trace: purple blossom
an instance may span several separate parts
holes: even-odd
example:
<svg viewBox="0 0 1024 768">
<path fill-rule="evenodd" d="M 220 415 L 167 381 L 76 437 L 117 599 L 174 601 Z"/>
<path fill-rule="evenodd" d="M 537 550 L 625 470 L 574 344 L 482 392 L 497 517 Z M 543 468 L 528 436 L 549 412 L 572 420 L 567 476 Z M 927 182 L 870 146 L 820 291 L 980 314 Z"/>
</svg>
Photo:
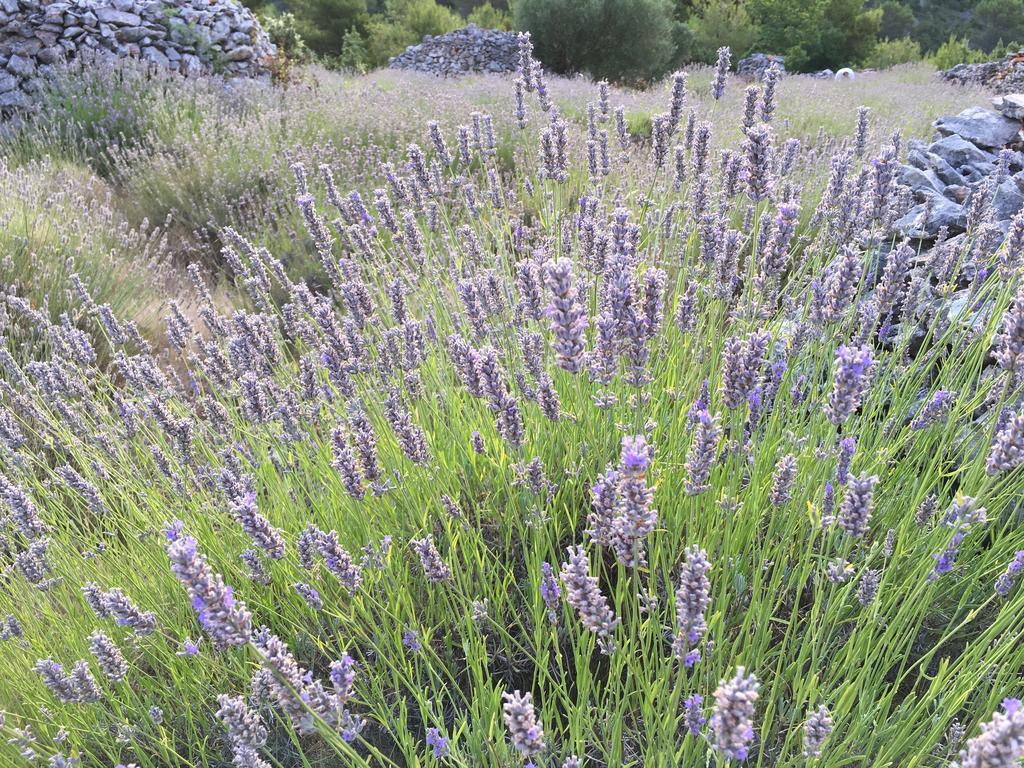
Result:
<svg viewBox="0 0 1024 768">
<path fill-rule="evenodd" d="M 867 346 L 853 347 L 844 345 L 837 349 L 832 391 L 825 407 L 825 412 L 832 423 L 838 426 L 846 421 L 859 407 L 869 386 L 873 364 L 871 349 Z"/>
<path fill-rule="evenodd" d="M 743 666 L 737 668 L 735 676 L 731 679 L 722 681 L 714 693 L 715 703 L 710 723 L 713 734 L 713 748 L 727 759 L 745 760 L 749 752 L 749 746 L 755 737 L 753 718 L 758 695 L 759 684 L 755 675 L 747 675 Z"/>
</svg>

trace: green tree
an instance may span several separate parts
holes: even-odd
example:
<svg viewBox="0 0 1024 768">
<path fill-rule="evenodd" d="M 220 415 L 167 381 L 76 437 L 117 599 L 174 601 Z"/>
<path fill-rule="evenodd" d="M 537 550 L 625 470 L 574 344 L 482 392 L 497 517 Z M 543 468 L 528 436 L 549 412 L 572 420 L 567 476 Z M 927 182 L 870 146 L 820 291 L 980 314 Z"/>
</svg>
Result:
<svg viewBox="0 0 1024 768">
<path fill-rule="evenodd" d="M 901 64 L 920 60 L 922 56 L 920 45 L 914 40 L 908 37 L 891 40 L 883 40 L 878 42 L 865 62 L 867 66 L 878 69 L 884 69 Z"/>
<path fill-rule="evenodd" d="M 347 31 L 353 27 L 361 28 L 366 24 L 368 17 L 366 0 L 289 0 L 288 8 L 296 16 L 298 32 L 313 51 L 321 55 L 336 56 L 341 53 L 343 39 Z"/>
<path fill-rule="evenodd" d="M 675 53 L 675 26 L 668 0 L 518 0 L 516 7 L 517 27 L 531 32 L 537 57 L 549 68 L 558 73 L 588 72 L 591 76 L 622 82 L 638 82 L 656 78 L 664 74 L 672 65 Z"/>
<path fill-rule="evenodd" d="M 1001 40 L 1015 40 L 1024 39 L 1024 0 L 981 0 L 975 9 L 973 15 L 974 30 L 971 35 L 971 41 L 974 47 L 987 51 L 992 51 Z"/>
<path fill-rule="evenodd" d="M 474 8 L 468 15 L 467 21 L 485 29 L 502 29 L 507 30 L 512 28 L 512 20 L 509 14 L 502 10 L 496 8 L 488 2 Z"/>
<path fill-rule="evenodd" d="M 880 6 L 881 14 L 878 33 L 880 38 L 887 40 L 897 40 L 910 36 L 916 25 L 916 18 L 911 8 L 895 0 L 890 0 Z"/>
<path fill-rule="evenodd" d="M 786 56 L 787 70 L 803 71 L 859 65 L 875 46 L 881 13 L 878 9 L 864 10 L 864 0 L 750 0 L 750 13 L 761 29 L 758 47 L 770 53 L 780 53 Z"/>
<path fill-rule="evenodd" d="M 444 34 L 464 26 L 464 21 L 451 9 L 441 6 L 434 0 L 387 0 L 383 14 L 373 16 L 367 25 L 367 52 L 371 65 L 378 66 L 385 64 L 389 57 L 396 55 L 409 46 L 421 42 L 424 36 Z"/>
<path fill-rule="evenodd" d="M 718 47 L 729 46 L 735 58 L 739 58 L 750 52 L 759 38 L 760 30 L 749 14 L 745 0 L 697 0 L 693 6 L 687 25 L 692 33 L 692 58 L 711 64 L 716 59 Z"/>
</svg>

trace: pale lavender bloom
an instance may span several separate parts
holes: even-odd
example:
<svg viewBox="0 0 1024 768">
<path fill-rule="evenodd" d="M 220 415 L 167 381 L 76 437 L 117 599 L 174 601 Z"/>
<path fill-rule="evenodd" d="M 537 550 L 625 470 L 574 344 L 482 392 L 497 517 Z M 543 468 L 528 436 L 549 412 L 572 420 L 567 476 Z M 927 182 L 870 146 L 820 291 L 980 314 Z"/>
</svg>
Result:
<svg viewBox="0 0 1024 768">
<path fill-rule="evenodd" d="M 591 489 L 592 509 L 588 516 L 588 527 L 587 532 L 598 545 L 609 547 L 612 542 L 612 527 L 618 504 L 618 472 L 612 468 L 608 468 L 604 474 L 599 477 Z"/>
<path fill-rule="evenodd" d="M 362 499 L 364 495 L 363 482 L 357 465 L 355 456 L 349 445 L 348 436 L 342 428 L 336 427 L 331 430 L 331 441 L 333 452 L 332 465 L 341 477 L 346 490 L 350 496 L 356 499 Z"/>
<path fill-rule="evenodd" d="M 857 587 L 856 596 L 858 601 L 862 607 L 866 607 L 876 599 L 880 584 L 881 574 L 878 570 L 869 569 L 863 573 Z"/>
<path fill-rule="evenodd" d="M 554 344 L 558 365 L 571 373 L 575 373 L 581 370 L 585 343 L 585 333 L 588 323 L 585 309 L 580 302 L 574 283 L 570 259 L 563 258 L 546 264 L 546 282 L 553 295 L 552 301 L 545 311 L 550 320 L 550 329 L 555 336 Z"/>
<path fill-rule="evenodd" d="M 859 407 L 864 396 L 870 385 L 873 362 L 871 350 L 868 346 L 853 347 L 844 345 L 837 349 L 833 385 L 825 411 L 831 422 L 838 426 L 847 420 Z"/>
<path fill-rule="evenodd" d="M 225 725 L 228 737 L 236 756 L 236 764 L 240 755 L 254 757 L 259 761 L 254 752 L 266 744 L 267 731 L 259 714 L 250 708 L 242 696 L 233 697 L 221 693 L 217 698 L 219 706 L 216 715 Z M 266 763 L 260 761 L 257 765 Z"/>
<path fill-rule="evenodd" d="M 173 572 L 186 588 L 203 627 L 217 643 L 228 645 L 244 645 L 249 641 L 251 634 L 251 615 L 246 609 L 244 604 L 235 600 L 232 588 L 224 584 L 221 575 L 212 572 L 204 556 L 198 553 L 195 539 L 190 536 L 175 535 L 167 547 Z"/>
<path fill-rule="evenodd" d="M 238 522 L 257 546 L 273 559 L 281 559 L 285 552 L 285 543 L 281 531 L 272 527 L 267 519 L 258 512 L 255 493 L 251 491 L 230 501 L 232 517 Z"/>
<path fill-rule="evenodd" d="M 652 450 L 642 435 L 623 436 L 620 460 L 618 467 L 617 504 L 615 517 L 612 523 L 612 544 L 618 559 L 629 568 L 641 566 L 646 562 L 645 539 L 655 528 L 657 521 L 657 511 L 652 508 L 653 490 L 647 486 L 646 474 L 652 460 Z"/>
<path fill-rule="evenodd" d="M 1016 768 L 1024 754 L 1024 710 L 1019 699 L 1006 698 L 1002 701 L 1003 712 L 995 712 L 989 721 L 981 724 L 981 733 L 968 741 L 966 746 L 959 756 L 958 768 Z"/>
<path fill-rule="evenodd" d="M 847 436 L 840 441 L 839 450 L 839 458 L 836 471 L 836 481 L 838 485 L 842 486 L 846 484 L 849 477 L 850 466 L 857 447 L 857 442 L 855 437 Z"/>
<path fill-rule="evenodd" d="M 748 757 L 750 744 L 755 737 L 753 718 L 758 697 L 759 684 L 755 675 L 747 675 L 743 666 L 737 668 L 736 674 L 731 680 L 722 680 L 714 694 L 715 704 L 710 723 L 713 734 L 713 748 L 727 759 L 744 760 Z"/>
<path fill-rule="evenodd" d="M 1004 598 L 1008 596 L 1012 590 L 1020 573 L 1024 570 L 1024 550 L 1020 550 L 1015 553 L 1013 558 L 1008 565 L 1004 573 L 997 578 L 995 585 L 995 590 L 997 594 Z"/>
<path fill-rule="evenodd" d="M 427 728 L 426 742 L 427 746 L 432 748 L 432 754 L 435 759 L 439 759 L 448 756 L 450 752 L 449 742 L 447 738 L 441 735 L 439 729 L 435 727 Z"/>
<path fill-rule="evenodd" d="M 840 508 L 838 516 L 838 524 L 849 537 L 860 539 L 866 534 L 873 509 L 873 495 L 874 487 L 878 480 L 877 476 L 862 475 L 851 478 Z"/>
<path fill-rule="evenodd" d="M 293 586 L 297 593 L 301 596 L 308 606 L 314 610 L 318 611 L 323 608 L 323 601 L 318 590 L 311 585 L 297 581 Z"/>
<path fill-rule="evenodd" d="M 436 583 L 450 580 L 452 576 L 451 570 L 444 562 L 434 543 L 432 535 L 428 535 L 423 538 L 410 540 L 410 544 L 419 557 L 423 570 L 429 581 Z"/>
<path fill-rule="evenodd" d="M 403 645 L 414 653 L 419 652 L 422 648 L 420 641 L 419 634 L 416 630 L 408 629 L 403 634 Z"/>
<path fill-rule="evenodd" d="M 742 125 L 744 129 L 749 129 L 753 127 L 757 120 L 757 108 L 760 95 L 760 90 L 758 86 L 753 84 L 747 86 L 744 92 L 744 104 Z"/>
<path fill-rule="evenodd" d="M 690 648 L 698 643 L 707 631 L 705 614 L 711 602 L 710 593 L 711 585 L 707 575 L 711 568 L 706 551 L 693 546 L 685 549 L 685 560 L 680 570 L 678 586 L 675 594 L 677 633 L 673 647 L 676 657 L 681 660 L 685 658 Z"/>
<path fill-rule="evenodd" d="M 539 591 L 546 608 L 546 615 L 550 624 L 556 624 L 558 619 L 557 609 L 561 594 L 561 589 L 549 563 L 543 561 L 542 566 L 542 576 Z"/>
<path fill-rule="evenodd" d="M 929 495 L 923 499 L 915 513 L 915 523 L 919 526 L 925 526 L 932 518 L 935 512 L 937 505 L 937 498 L 933 495 Z"/>
<path fill-rule="evenodd" d="M 771 122 L 776 108 L 776 91 L 777 85 L 781 77 L 781 72 L 776 64 L 772 62 L 764 73 L 763 78 L 764 89 L 760 107 L 761 120 L 766 123 Z"/>
<path fill-rule="evenodd" d="M 868 107 L 864 106 L 860 106 L 857 110 L 856 132 L 855 145 L 855 155 L 862 158 L 867 148 L 868 128 L 868 115 L 870 111 Z"/>
<path fill-rule="evenodd" d="M 718 55 L 714 77 L 712 84 L 712 95 L 717 100 L 721 99 L 725 91 L 731 60 L 731 53 L 729 47 L 723 46 L 718 49 L 717 54 Z"/>
<path fill-rule="evenodd" d="M 681 119 L 686 106 L 687 93 L 686 89 L 687 81 L 687 72 L 679 71 L 672 74 L 672 86 L 670 100 L 670 108 L 668 116 L 671 132 L 674 133 Z M 607 93 L 607 85 L 605 85 L 605 93 Z"/>
<path fill-rule="evenodd" d="M 1012 417 L 998 432 L 993 440 L 987 460 L 986 469 L 989 476 L 1014 469 L 1024 463 L 1024 412 Z"/>
<path fill-rule="evenodd" d="M 529 760 L 544 751 L 546 747 L 542 726 L 538 721 L 530 693 L 521 693 L 517 690 L 513 693 L 504 692 L 501 696 L 504 700 L 503 709 L 504 719 L 513 747 Z"/>
<path fill-rule="evenodd" d="M 918 414 L 911 424 L 912 429 L 919 430 L 924 429 L 933 424 L 948 417 L 949 412 L 956 398 L 956 393 L 945 390 L 937 390 L 928 402 L 923 405 Z"/>
<path fill-rule="evenodd" d="M 123 680 L 128 670 L 128 665 L 118 646 L 104 633 L 96 631 L 89 638 L 90 648 L 105 676 L 115 683 Z"/>
<path fill-rule="evenodd" d="M 34 669 L 48 689 L 63 703 L 79 701 L 79 693 L 71 677 L 65 673 L 62 665 L 51 658 L 43 660 L 38 660 L 34 666 Z"/>
<path fill-rule="evenodd" d="M 759 382 L 762 369 L 771 335 L 764 331 L 748 334 L 745 340 L 733 336 L 726 341 L 722 361 L 722 381 L 721 386 L 724 404 L 728 409 L 735 409 L 744 404 Z"/>
<path fill-rule="evenodd" d="M 85 499 L 87 505 L 92 513 L 98 516 L 104 516 L 108 515 L 108 510 L 102 499 L 100 492 L 95 486 L 86 480 L 70 466 L 64 465 L 54 470 L 68 485 Z"/>
<path fill-rule="evenodd" d="M 796 460 L 794 456 L 788 455 L 781 458 L 776 465 L 771 492 L 769 499 L 772 506 L 779 507 L 783 506 L 792 499 L 792 487 L 796 474 Z"/>
<path fill-rule="evenodd" d="M 102 590 L 94 583 L 90 582 L 85 585 L 82 590 L 89 605 L 100 618 L 113 617 L 118 625 L 131 627 L 136 634 L 143 635 L 152 633 L 156 628 L 156 617 L 152 611 L 142 612 L 134 605 L 120 589 Z"/>
<path fill-rule="evenodd" d="M 749 196 L 756 203 L 770 196 L 774 183 L 772 175 L 773 152 L 771 131 L 764 125 L 758 125 L 748 130 L 742 146 L 744 157 L 744 166 L 743 171 Z"/>
<path fill-rule="evenodd" d="M 616 618 L 605 597 L 600 591 L 597 578 L 590 575 L 587 556 L 582 546 L 577 545 L 567 548 L 568 560 L 562 564 L 561 579 L 566 591 L 566 599 L 577 611 L 584 626 L 598 636 L 598 644 L 604 654 L 609 655 L 614 651 L 613 633 L 620 620 Z"/>
<path fill-rule="evenodd" d="M 722 428 L 719 424 L 719 416 L 710 416 L 706 410 L 700 410 L 696 417 L 698 422 L 684 468 L 687 473 L 685 488 L 688 495 L 698 495 L 711 488 L 707 481 L 717 457 L 717 446 L 722 434 Z"/>
<path fill-rule="evenodd" d="M 821 525 L 824 529 L 830 527 L 835 521 L 834 513 L 835 499 L 835 490 L 833 482 L 829 481 L 825 484 L 823 496 L 821 518 Z"/>
<path fill-rule="evenodd" d="M 833 720 L 831 714 L 825 705 L 820 705 L 817 710 L 809 714 L 804 724 L 804 747 L 803 754 L 807 757 L 820 757 L 822 753 L 822 746 L 832 732 L 833 728 Z"/>
<path fill-rule="evenodd" d="M 694 694 L 684 700 L 685 716 L 685 724 L 690 734 L 695 737 L 699 736 L 706 721 L 703 710 L 703 697 L 699 694 Z"/>
</svg>

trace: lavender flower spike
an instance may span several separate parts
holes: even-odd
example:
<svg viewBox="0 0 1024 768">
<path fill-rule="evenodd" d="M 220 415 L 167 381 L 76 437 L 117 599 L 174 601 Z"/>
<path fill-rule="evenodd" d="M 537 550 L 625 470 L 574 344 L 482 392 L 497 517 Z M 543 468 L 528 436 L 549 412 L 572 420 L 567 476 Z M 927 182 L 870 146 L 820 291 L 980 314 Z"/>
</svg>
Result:
<svg viewBox="0 0 1024 768">
<path fill-rule="evenodd" d="M 538 722 L 530 692 L 522 693 L 518 690 L 511 694 L 506 692 L 502 694 L 504 700 L 503 709 L 504 719 L 513 747 L 529 760 L 544 751 L 546 747 L 542 725 Z"/>
<path fill-rule="evenodd" d="M 699 642 L 707 630 L 705 614 L 710 604 L 710 582 L 706 575 L 711 567 L 706 551 L 693 546 L 685 550 L 686 559 L 680 571 L 679 582 L 675 597 L 678 632 L 673 646 L 676 657 L 685 661 L 691 660 L 688 667 L 699 658 L 699 652 L 696 658 L 688 655 L 688 649 Z"/>
<path fill-rule="evenodd" d="M 873 489 L 879 478 L 863 474 L 858 477 L 851 478 L 839 512 L 838 519 L 839 524 L 847 535 L 853 538 L 863 538 L 867 530 L 873 509 Z"/>
<path fill-rule="evenodd" d="M 550 328 L 555 337 L 554 346 L 559 366 L 572 373 L 578 372 L 582 367 L 585 342 L 585 333 L 588 323 L 585 310 L 579 301 L 573 279 L 571 263 L 568 259 L 563 258 L 547 265 L 546 272 L 546 281 L 554 296 L 546 311 L 550 320 Z"/>
<path fill-rule="evenodd" d="M 994 439 L 987 459 L 986 470 L 989 475 L 993 475 L 1013 469 L 1024 463 L 1024 412 L 1012 417 L 998 433 Z"/>
<path fill-rule="evenodd" d="M 731 60 L 731 52 L 729 46 L 723 46 L 718 49 L 717 54 L 718 57 L 712 87 L 712 91 L 713 97 L 717 100 L 721 99 L 725 91 Z"/>
<path fill-rule="evenodd" d="M 754 675 L 747 675 L 744 667 L 740 666 L 731 680 L 723 680 L 714 693 L 715 704 L 710 723 L 713 733 L 713 748 L 728 759 L 745 760 L 749 752 L 749 746 L 754 738 L 753 717 L 758 694 L 759 683 Z"/>
<path fill-rule="evenodd" d="M 873 364 L 873 360 L 870 347 L 863 345 L 857 348 L 843 345 L 837 350 L 833 389 L 824 410 L 831 422 L 837 426 L 845 421 L 857 410 L 869 386 Z"/>
<path fill-rule="evenodd" d="M 831 714 L 826 706 L 822 705 L 815 711 L 810 713 L 804 725 L 804 756 L 809 757 L 820 757 L 822 753 L 822 746 L 833 730 L 833 720 Z"/>
<path fill-rule="evenodd" d="M 567 601 L 576 609 L 584 626 L 598 636 L 598 643 L 605 655 L 610 655 L 614 649 L 612 634 L 619 623 L 598 585 L 598 580 L 589 574 L 589 562 L 582 546 L 577 545 L 567 548 L 568 558 L 561 566 L 561 579 L 566 592 Z"/>
<path fill-rule="evenodd" d="M 966 747 L 960 754 L 957 768 L 1017 768 L 1019 762 L 1024 756 L 1024 711 L 1020 700 L 1007 698 L 1002 702 L 1003 712 L 995 712 L 989 721 L 981 725 L 981 733 L 968 741 Z"/>
</svg>

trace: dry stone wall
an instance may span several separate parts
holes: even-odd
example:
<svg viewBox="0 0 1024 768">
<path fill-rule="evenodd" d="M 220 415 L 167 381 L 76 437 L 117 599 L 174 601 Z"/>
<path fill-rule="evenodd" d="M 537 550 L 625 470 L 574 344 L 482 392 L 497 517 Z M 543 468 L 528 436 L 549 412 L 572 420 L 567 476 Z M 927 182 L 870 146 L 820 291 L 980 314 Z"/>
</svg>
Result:
<svg viewBox="0 0 1024 768">
<path fill-rule="evenodd" d="M 389 67 L 418 71 L 443 76 L 454 76 L 475 72 L 507 73 L 516 71 L 519 64 L 519 46 L 517 33 L 481 28 L 471 25 L 465 28 L 438 36 L 426 36 L 420 44 L 411 46 L 399 55 L 389 60 Z"/>
<path fill-rule="evenodd" d="M 227 76 L 264 76 L 268 60 L 276 51 L 250 10 L 232 0 L 105 0 L 62 0 L 45 4 L 36 0 L 0 0 L 0 106 L 5 112 L 30 106 L 42 80 L 60 63 L 88 54 L 94 56 L 136 57 L 165 68 L 189 74 L 218 72 Z"/>
</svg>

